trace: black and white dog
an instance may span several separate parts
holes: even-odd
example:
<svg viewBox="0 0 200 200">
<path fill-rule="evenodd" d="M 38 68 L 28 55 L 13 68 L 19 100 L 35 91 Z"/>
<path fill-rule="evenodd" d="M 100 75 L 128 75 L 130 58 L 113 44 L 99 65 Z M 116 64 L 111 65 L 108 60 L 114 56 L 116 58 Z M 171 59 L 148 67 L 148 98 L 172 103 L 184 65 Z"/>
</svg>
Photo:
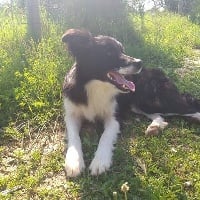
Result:
<svg viewBox="0 0 200 200">
<path fill-rule="evenodd" d="M 93 122 L 97 119 L 101 119 L 104 124 L 104 131 L 100 139 L 97 150 L 89 168 L 92 175 L 97 175 L 102 173 L 110 168 L 112 161 L 112 153 L 120 128 L 119 122 L 116 118 L 116 113 L 130 109 L 134 112 L 145 115 L 152 120 L 146 131 L 146 135 L 155 134 L 160 130 L 165 128 L 167 124 L 161 116 L 178 115 L 190 117 L 194 118 L 200 122 L 200 101 L 187 94 L 180 94 L 175 86 L 164 74 L 160 69 L 146 69 L 141 67 L 141 60 L 133 58 L 124 54 L 124 50 L 122 44 L 114 38 L 106 36 L 101 36 L 93 37 L 90 32 L 75 29 L 71 29 L 66 31 L 61 40 L 67 44 L 68 50 L 75 59 L 75 62 L 71 69 L 66 75 L 63 87 L 64 101 L 64 106 L 66 113 L 65 119 L 68 135 L 68 148 L 65 161 L 65 168 L 68 176 L 72 177 L 80 174 L 85 167 L 79 133 L 83 119 L 85 119 Z"/>
</svg>

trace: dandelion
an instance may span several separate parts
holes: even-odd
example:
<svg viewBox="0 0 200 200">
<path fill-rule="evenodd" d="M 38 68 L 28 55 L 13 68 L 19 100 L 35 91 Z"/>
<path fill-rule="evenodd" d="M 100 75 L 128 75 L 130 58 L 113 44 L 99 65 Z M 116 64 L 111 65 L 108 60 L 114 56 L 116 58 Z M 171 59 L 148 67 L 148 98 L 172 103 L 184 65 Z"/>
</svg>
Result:
<svg viewBox="0 0 200 200">
<path fill-rule="evenodd" d="M 121 189 L 122 192 L 124 192 L 125 198 L 125 200 L 127 200 L 127 193 L 129 190 L 128 182 L 124 182 L 126 183 L 122 184 Z"/>
</svg>

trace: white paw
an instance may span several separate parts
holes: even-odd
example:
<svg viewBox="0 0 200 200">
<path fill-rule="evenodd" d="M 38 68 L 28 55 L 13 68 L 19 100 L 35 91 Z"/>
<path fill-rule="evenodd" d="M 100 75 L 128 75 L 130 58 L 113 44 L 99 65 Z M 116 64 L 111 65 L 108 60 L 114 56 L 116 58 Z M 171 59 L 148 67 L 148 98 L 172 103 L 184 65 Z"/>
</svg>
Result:
<svg viewBox="0 0 200 200">
<path fill-rule="evenodd" d="M 65 168 L 67 175 L 67 176 L 71 177 L 75 177 L 79 175 L 83 170 L 85 167 L 84 161 L 82 155 L 82 153 L 79 153 L 74 147 L 70 147 L 67 152 L 65 160 Z"/>
<path fill-rule="evenodd" d="M 112 163 L 111 156 L 103 155 L 96 155 L 92 161 L 89 168 L 91 172 L 92 175 L 98 175 L 105 172 L 105 171 L 109 170 L 110 167 Z"/>
<path fill-rule="evenodd" d="M 154 122 L 148 126 L 148 127 L 145 132 L 145 135 L 149 136 L 152 135 L 158 135 L 162 129 L 163 130 L 168 124 L 168 123 L 163 121 L 163 122 L 158 123 L 154 123 Z"/>
</svg>

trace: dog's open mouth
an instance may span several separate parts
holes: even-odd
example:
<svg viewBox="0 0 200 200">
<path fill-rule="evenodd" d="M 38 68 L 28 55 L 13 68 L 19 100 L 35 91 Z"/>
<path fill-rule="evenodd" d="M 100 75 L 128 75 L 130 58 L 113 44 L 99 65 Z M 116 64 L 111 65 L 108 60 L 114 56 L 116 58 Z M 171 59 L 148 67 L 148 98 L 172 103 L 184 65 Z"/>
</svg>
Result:
<svg viewBox="0 0 200 200">
<path fill-rule="evenodd" d="M 123 91 L 127 91 L 126 92 L 130 91 L 134 92 L 135 90 L 135 84 L 132 82 L 125 79 L 125 77 L 116 71 L 109 71 L 107 74 L 107 76 L 109 79 L 115 86 Z"/>
</svg>

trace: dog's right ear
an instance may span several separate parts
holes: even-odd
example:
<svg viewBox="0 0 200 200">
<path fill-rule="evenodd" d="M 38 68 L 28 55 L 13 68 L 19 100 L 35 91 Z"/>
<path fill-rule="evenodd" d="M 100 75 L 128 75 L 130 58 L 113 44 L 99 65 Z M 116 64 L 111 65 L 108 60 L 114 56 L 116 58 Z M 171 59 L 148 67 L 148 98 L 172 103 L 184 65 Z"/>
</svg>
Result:
<svg viewBox="0 0 200 200">
<path fill-rule="evenodd" d="M 66 31 L 62 37 L 62 42 L 66 43 L 68 47 L 68 49 L 72 54 L 72 55 L 76 57 L 82 53 L 80 52 L 83 52 L 87 50 L 87 48 L 91 47 L 91 46 L 93 43 L 93 37 L 90 32 L 83 30 L 74 29 L 70 29 Z"/>
</svg>

